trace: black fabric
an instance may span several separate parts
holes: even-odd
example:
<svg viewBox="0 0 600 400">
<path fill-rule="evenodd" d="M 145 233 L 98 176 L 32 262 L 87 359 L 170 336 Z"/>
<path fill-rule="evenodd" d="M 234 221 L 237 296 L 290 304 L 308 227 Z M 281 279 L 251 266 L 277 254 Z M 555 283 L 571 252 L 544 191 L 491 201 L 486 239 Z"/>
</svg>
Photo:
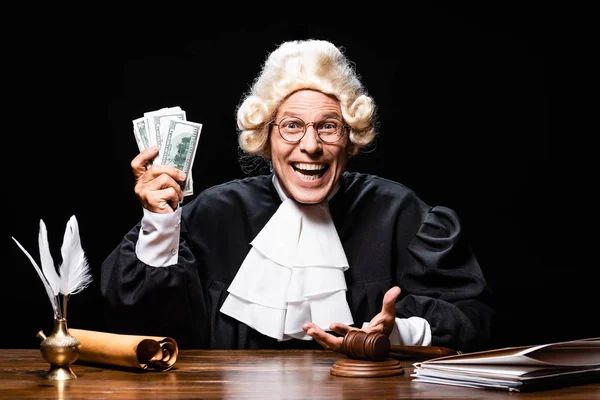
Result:
<svg viewBox="0 0 600 400">
<path fill-rule="evenodd" d="M 356 325 L 360 326 L 381 311 L 383 296 L 395 284 L 403 290 L 396 303 L 397 318 L 416 316 L 425 318 L 432 328 L 432 344 L 467 351 L 484 348 L 489 338 L 493 311 L 490 294 L 481 269 L 462 232 L 460 222 L 454 211 L 445 207 L 427 205 L 405 186 L 373 175 L 345 172 L 340 179 L 340 189 L 329 202 L 331 213 L 350 266 L 345 276 L 348 288 L 347 299 Z M 227 289 L 251 247 L 250 243 L 277 210 L 281 202 L 268 174 L 233 181 L 207 189 L 183 207 L 178 264 L 160 268 L 147 266 L 136 258 L 135 247 L 140 225 L 135 226 L 102 264 L 101 291 L 105 301 L 107 323 L 112 331 L 121 333 L 166 335 L 175 338 L 182 348 L 247 349 L 270 348 L 320 348 L 315 341 L 290 340 L 281 342 L 263 335 L 219 311 L 227 295 Z"/>
</svg>

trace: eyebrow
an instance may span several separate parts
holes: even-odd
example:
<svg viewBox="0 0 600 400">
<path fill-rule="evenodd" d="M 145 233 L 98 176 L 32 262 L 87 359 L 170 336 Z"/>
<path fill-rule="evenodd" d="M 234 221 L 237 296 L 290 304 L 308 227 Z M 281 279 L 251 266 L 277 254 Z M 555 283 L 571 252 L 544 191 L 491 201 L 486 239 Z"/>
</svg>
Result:
<svg viewBox="0 0 600 400">
<path fill-rule="evenodd" d="M 325 112 L 324 114 L 320 115 L 320 120 L 328 118 L 336 118 L 341 120 L 343 119 L 342 115 L 337 113 L 338 112 L 331 111 L 333 112 Z M 285 111 L 280 115 L 279 119 L 281 119 L 285 117 L 297 117 L 303 119 L 304 119 L 297 115 L 297 113 L 290 111 Z"/>
</svg>

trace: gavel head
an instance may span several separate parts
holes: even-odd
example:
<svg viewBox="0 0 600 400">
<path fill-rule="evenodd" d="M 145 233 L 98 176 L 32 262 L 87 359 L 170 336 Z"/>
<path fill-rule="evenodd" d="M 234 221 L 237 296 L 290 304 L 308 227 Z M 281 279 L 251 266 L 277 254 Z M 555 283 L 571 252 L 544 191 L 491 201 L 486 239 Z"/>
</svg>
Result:
<svg viewBox="0 0 600 400">
<path fill-rule="evenodd" d="M 350 358 L 374 361 L 383 361 L 389 356 L 391 345 L 388 337 L 383 334 L 375 332 L 368 333 L 361 330 L 350 330 L 344 337 L 342 345 L 342 350 L 345 355 Z"/>
</svg>

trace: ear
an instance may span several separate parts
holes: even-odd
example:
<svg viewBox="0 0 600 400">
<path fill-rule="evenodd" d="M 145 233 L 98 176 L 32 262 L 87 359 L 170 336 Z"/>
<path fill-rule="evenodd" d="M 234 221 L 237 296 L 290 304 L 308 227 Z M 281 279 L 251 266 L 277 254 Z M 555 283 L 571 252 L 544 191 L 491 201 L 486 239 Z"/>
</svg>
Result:
<svg viewBox="0 0 600 400">
<path fill-rule="evenodd" d="M 346 148 L 346 152 L 349 159 L 350 158 L 357 154 L 359 149 L 358 148 L 353 142 L 349 141 Z"/>
<path fill-rule="evenodd" d="M 267 160 L 271 160 L 271 149 L 270 144 L 268 141 L 262 153 L 263 158 Z"/>
<path fill-rule="evenodd" d="M 270 133 L 268 130 L 266 140 L 263 147 L 262 154 L 261 152 L 262 156 L 265 160 L 271 160 L 272 158 L 271 141 L 270 137 Z"/>
</svg>

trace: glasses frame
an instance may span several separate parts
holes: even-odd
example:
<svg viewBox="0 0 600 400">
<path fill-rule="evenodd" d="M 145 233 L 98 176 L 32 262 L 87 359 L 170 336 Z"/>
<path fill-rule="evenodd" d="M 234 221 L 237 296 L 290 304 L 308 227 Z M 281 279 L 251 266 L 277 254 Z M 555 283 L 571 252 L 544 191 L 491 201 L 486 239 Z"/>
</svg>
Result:
<svg viewBox="0 0 600 400">
<path fill-rule="evenodd" d="M 281 138 L 285 141 L 289 143 L 295 144 L 300 142 L 305 136 L 307 132 L 309 126 L 312 125 L 316 132 L 318 137 L 323 143 L 330 144 L 336 143 L 340 141 L 345 135 L 344 130 L 351 129 L 349 125 L 345 124 L 343 120 L 338 118 L 333 117 L 327 118 L 322 121 L 318 121 L 319 123 L 324 121 L 328 119 L 333 119 L 341 122 L 341 127 L 342 133 L 337 140 L 333 141 L 327 141 L 322 138 L 318 131 L 315 127 L 315 122 L 311 122 L 307 123 L 301 118 L 296 116 L 287 116 L 280 119 L 278 123 L 276 123 L 273 121 L 269 122 L 269 125 L 276 126 L 279 134 Z M 294 118 L 299 120 L 304 123 L 304 127 L 302 135 L 299 139 L 295 140 L 290 140 L 284 137 L 280 129 L 280 125 L 284 120 L 290 118 Z"/>
</svg>

